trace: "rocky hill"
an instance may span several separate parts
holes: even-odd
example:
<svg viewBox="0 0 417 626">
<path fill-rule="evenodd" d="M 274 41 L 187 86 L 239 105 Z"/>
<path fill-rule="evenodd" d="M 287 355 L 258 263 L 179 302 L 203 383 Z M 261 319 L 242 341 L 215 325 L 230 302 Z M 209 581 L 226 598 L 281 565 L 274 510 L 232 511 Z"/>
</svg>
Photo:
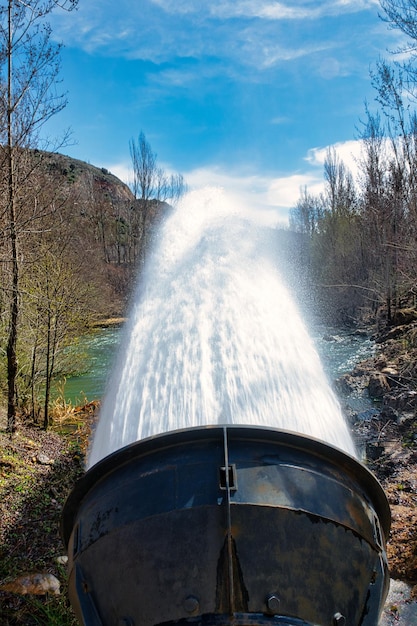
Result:
<svg viewBox="0 0 417 626">
<path fill-rule="evenodd" d="M 70 232 L 71 244 L 68 255 L 74 255 L 79 264 L 81 280 L 90 286 L 94 295 L 91 299 L 92 312 L 99 318 L 122 315 L 134 282 L 142 264 L 146 248 L 151 240 L 152 228 L 170 208 L 166 203 L 150 200 L 144 206 L 143 201 L 136 199 L 128 186 L 106 169 L 102 168 L 56 153 L 42 153 L 42 167 L 53 180 L 62 200 L 62 215 L 65 220 L 65 236 Z"/>
<path fill-rule="evenodd" d="M 80 200 L 85 202 L 94 199 L 97 201 L 105 201 L 109 200 L 114 203 L 133 202 L 134 197 L 129 187 L 105 168 L 100 168 L 85 162 L 57 153 L 50 153 L 45 156 L 45 164 L 48 168 L 50 172 L 55 172 L 57 176 L 67 180 L 68 187 L 73 186 L 79 194 Z"/>
</svg>

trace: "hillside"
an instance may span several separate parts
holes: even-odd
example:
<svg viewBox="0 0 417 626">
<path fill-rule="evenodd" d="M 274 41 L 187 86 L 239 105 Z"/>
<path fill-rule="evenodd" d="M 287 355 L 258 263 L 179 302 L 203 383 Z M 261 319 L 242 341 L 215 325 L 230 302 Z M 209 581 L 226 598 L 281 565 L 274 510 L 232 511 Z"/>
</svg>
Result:
<svg viewBox="0 0 417 626">
<path fill-rule="evenodd" d="M 134 197 L 128 186 L 107 170 L 60 154 L 51 154 L 46 156 L 45 165 L 55 179 L 57 187 L 62 188 L 62 194 L 66 196 L 65 209 L 68 225 L 72 231 L 73 249 L 84 260 L 79 265 L 82 279 L 92 288 L 95 295 L 91 302 L 94 312 L 98 316 L 122 315 L 135 270 L 131 263 L 113 260 L 111 253 L 114 246 L 112 235 L 115 231 L 114 225 L 124 214 L 129 212 L 135 201 Z"/>
<path fill-rule="evenodd" d="M 10 180 L 4 173 L 8 168 L 0 168 L 0 407 L 8 405 L 8 429 L 13 430 L 17 410 L 48 425 L 51 388 L 55 375 L 66 376 L 79 370 L 83 363 L 75 363 L 65 349 L 76 342 L 87 329 L 105 319 L 123 316 L 134 284 L 140 274 L 147 251 L 153 239 L 154 226 L 170 208 L 165 202 L 152 199 L 150 190 L 147 198 L 137 200 L 127 185 L 104 168 L 99 168 L 64 155 L 36 150 L 16 149 L 13 153 L 13 175 Z M 7 165 L 7 150 L 0 146 L 0 164 Z"/>
<path fill-rule="evenodd" d="M 101 201 L 109 199 L 114 203 L 127 202 L 133 202 L 134 197 L 129 187 L 105 168 L 100 168 L 85 162 L 57 153 L 49 153 L 45 155 L 45 164 L 51 172 L 55 171 L 57 175 L 66 178 L 69 186 L 73 185 L 79 191 L 80 199 L 85 201 L 91 197 L 97 201 Z"/>
<path fill-rule="evenodd" d="M 60 154 L 42 153 L 43 167 L 53 179 L 62 199 L 62 210 L 66 223 L 65 237 L 70 232 L 71 243 L 68 256 L 74 255 L 78 263 L 81 281 L 89 285 L 94 296 L 91 300 L 92 314 L 98 318 L 119 316 L 123 314 L 134 281 L 140 268 L 152 234 L 152 227 L 169 208 L 166 203 L 150 200 L 144 208 L 142 200 L 136 200 L 129 187 L 105 168 L 100 168 L 82 161 Z"/>
</svg>

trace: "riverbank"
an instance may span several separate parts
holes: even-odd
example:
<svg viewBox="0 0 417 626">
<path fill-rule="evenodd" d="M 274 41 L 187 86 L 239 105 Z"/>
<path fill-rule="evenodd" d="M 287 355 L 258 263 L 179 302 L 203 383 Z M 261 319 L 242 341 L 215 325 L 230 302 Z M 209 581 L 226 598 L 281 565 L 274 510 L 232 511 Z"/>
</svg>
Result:
<svg viewBox="0 0 417 626">
<path fill-rule="evenodd" d="M 124 325 L 128 318 L 122 317 L 112 317 L 110 318 L 102 318 L 91 323 L 89 326 L 90 329 L 105 328 L 109 328 L 120 327 Z"/>
<path fill-rule="evenodd" d="M 387 553 L 391 578 L 391 589 L 379 626 L 411 626 L 417 622 L 417 322 L 412 314 L 409 321 L 380 331 L 375 335 L 376 347 L 375 355 L 356 365 L 352 372 L 341 377 L 337 382 L 339 392 L 344 396 L 365 394 L 373 400 L 373 408 L 364 415 L 351 414 L 352 430 L 356 439 L 364 444 L 366 456 L 365 462 L 381 483 L 389 501 L 392 517 L 391 531 L 387 547 Z"/>
<path fill-rule="evenodd" d="M 364 442 L 366 453 L 366 463 L 382 484 L 387 495 L 392 510 L 392 526 L 388 549 L 391 577 L 413 584 L 413 596 L 417 597 L 417 389 L 417 321 L 412 322 L 395 327 L 381 333 L 376 337 L 377 345 L 375 356 L 358 364 L 354 370 L 337 381 L 339 391 L 345 395 L 362 393 L 370 395 L 374 402 L 374 408 L 366 417 L 350 416 L 355 437 Z"/>
</svg>

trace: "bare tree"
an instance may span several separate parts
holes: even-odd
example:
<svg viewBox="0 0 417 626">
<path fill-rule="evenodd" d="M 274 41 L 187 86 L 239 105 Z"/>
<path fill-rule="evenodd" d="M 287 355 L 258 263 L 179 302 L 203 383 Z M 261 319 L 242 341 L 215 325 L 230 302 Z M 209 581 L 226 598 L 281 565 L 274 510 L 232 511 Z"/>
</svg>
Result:
<svg viewBox="0 0 417 626">
<path fill-rule="evenodd" d="M 328 148 L 324 166 L 325 190 L 319 196 L 310 195 L 305 187 L 296 206 L 291 212 L 290 226 L 309 237 L 309 254 L 307 258 L 311 274 L 316 290 L 326 304 L 326 314 L 331 307 L 333 320 L 344 321 L 354 316 L 362 302 L 364 281 L 366 277 L 366 270 L 363 264 L 363 240 L 361 236 L 361 227 L 357 191 L 350 171 L 339 157 L 334 149 Z"/>
<path fill-rule="evenodd" d="M 131 186 L 134 195 L 137 201 L 136 206 L 135 219 L 133 225 L 137 238 L 141 260 L 143 261 L 147 243 L 149 219 L 152 208 L 166 202 L 175 205 L 186 190 L 186 186 L 182 174 L 176 174 L 169 175 L 157 164 L 157 156 L 141 130 L 137 141 L 131 139 L 129 144 L 133 170 L 133 180 Z"/>
<path fill-rule="evenodd" d="M 393 28 L 397 28 L 400 30 L 413 41 L 417 40 L 417 0 L 380 0 L 381 6 L 384 12 L 381 17 L 392 25 Z M 414 50 L 417 50 L 417 45 L 410 42 L 409 47 Z"/>
<path fill-rule="evenodd" d="M 39 386 L 43 392 L 43 425 L 46 430 L 50 422 L 49 415 L 49 407 L 54 374 L 62 359 L 62 352 L 80 332 L 84 330 L 91 318 L 90 303 L 95 291 L 90 284 L 80 279 L 82 259 L 72 250 L 73 240 L 70 232 L 65 232 L 64 225 L 60 234 L 57 229 L 32 242 L 28 253 L 30 260 L 22 277 L 21 299 L 25 314 L 21 324 L 20 341 L 26 340 L 30 345 L 30 350 L 20 348 L 19 355 L 23 357 L 19 367 L 19 377 L 25 382 L 21 384 L 23 400 L 34 417 L 39 415 L 38 404 Z"/>
<path fill-rule="evenodd" d="M 20 273 L 18 204 L 23 196 L 22 189 L 31 173 L 24 169 L 26 149 L 39 145 L 39 132 L 49 118 L 62 110 L 66 103 L 65 95 L 55 92 L 59 72 L 60 46 L 52 42 L 50 27 L 45 18 L 57 7 L 67 10 L 75 8 L 79 0 L 8 0 L 6 6 L 0 7 L 0 69 L 1 93 L 0 112 L 2 116 L 1 133 L 2 143 L 7 146 L 2 165 L 6 174 L 1 194 L 3 203 L 4 231 L 9 248 L 6 261 L 10 269 L 10 281 L 7 291 L 10 303 L 9 324 L 7 347 L 8 411 L 7 429 L 12 432 L 15 428 L 16 402 L 17 350 L 19 305 L 19 287 Z"/>
<path fill-rule="evenodd" d="M 326 208 L 334 215 L 348 215 L 354 213 L 356 208 L 356 192 L 355 187 L 351 173 L 342 160 L 340 160 L 334 147 L 327 148 L 326 158 L 324 164 L 324 176 L 326 183 L 326 188 L 324 197 Z"/>
<path fill-rule="evenodd" d="M 367 110 L 368 119 L 362 139 L 364 156 L 362 160 L 363 208 L 364 225 L 368 233 L 368 237 L 372 244 L 370 248 L 370 266 L 372 270 L 375 292 L 385 304 L 387 320 L 391 320 L 396 310 L 414 289 L 414 281 L 416 256 L 415 252 L 417 207 L 417 119 L 405 86 L 403 69 L 397 64 L 391 66 L 385 61 L 380 61 L 377 66 L 377 72 L 373 74 L 373 85 L 377 91 L 377 99 L 384 117 L 382 122 L 379 115 L 373 115 Z"/>
<path fill-rule="evenodd" d="M 151 198 L 155 188 L 157 167 L 156 162 L 156 155 L 153 151 L 143 132 L 140 132 L 137 142 L 132 138 L 129 144 L 133 170 L 133 175 L 132 190 L 136 199 L 147 200 Z"/>
<path fill-rule="evenodd" d="M 416 89 L 417 85 L 417 70 L 416 66 L 417 54 L 417 0 L 380 0 L 380 2 L 383 12 L 379 17 L 389 24 L 391 28 L 400 30 L 407 38 L 406 43 L 393 52 L 398 53 L 399 57 L 396 65 L 404 71 L 404 83 L 408 91 L 414 98 L 417 97 Z"/>
<path fill-rule="evenodd" d="M 300 191 L 300 196 L 295 207 L 290 212 L 289 221 L 290 229 L 300 233 L 308 235 L 311 238 L 317 230 L 319 221 L 323 213 L 322 199 L 309 193 L 307 188 L 305 185 Z"/>
</svg>

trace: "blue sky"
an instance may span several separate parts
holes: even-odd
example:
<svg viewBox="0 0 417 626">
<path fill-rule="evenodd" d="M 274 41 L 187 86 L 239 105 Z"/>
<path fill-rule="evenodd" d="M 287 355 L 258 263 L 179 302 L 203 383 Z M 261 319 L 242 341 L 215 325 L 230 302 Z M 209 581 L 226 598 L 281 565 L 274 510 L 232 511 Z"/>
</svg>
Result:
<svg viewBox="0 0 417 626">
<path fill-rule="evenodd" d="M 68 14 L 56 12 L 51 21 L 55 37 L 64 43 L 61 77 L 69 99 L 66 109 L 49 123 L 47 131 L 55 136 L 68 126 L 72 128 L 74 145 L 66 147 L 62 152 L 110 170 L 128 183 L 130 173 L 129 140 L 142 130 L 167 171 L 180 171 L 191 188 L 217 184 L 274 220 L 284 219 L 305 184 L 313 192 L 320 190 L 326 146 L 336 145 L 347 164 L 351 161 L 366 99 L 371 103 L 376 99 L 368 73 L 380 56 L 386 57 L 399 41 L 399 35 L 378 17 L 379 3 L 373 0 L 199 0 L 80 0 L 79 11 Z"/>
</svg>

